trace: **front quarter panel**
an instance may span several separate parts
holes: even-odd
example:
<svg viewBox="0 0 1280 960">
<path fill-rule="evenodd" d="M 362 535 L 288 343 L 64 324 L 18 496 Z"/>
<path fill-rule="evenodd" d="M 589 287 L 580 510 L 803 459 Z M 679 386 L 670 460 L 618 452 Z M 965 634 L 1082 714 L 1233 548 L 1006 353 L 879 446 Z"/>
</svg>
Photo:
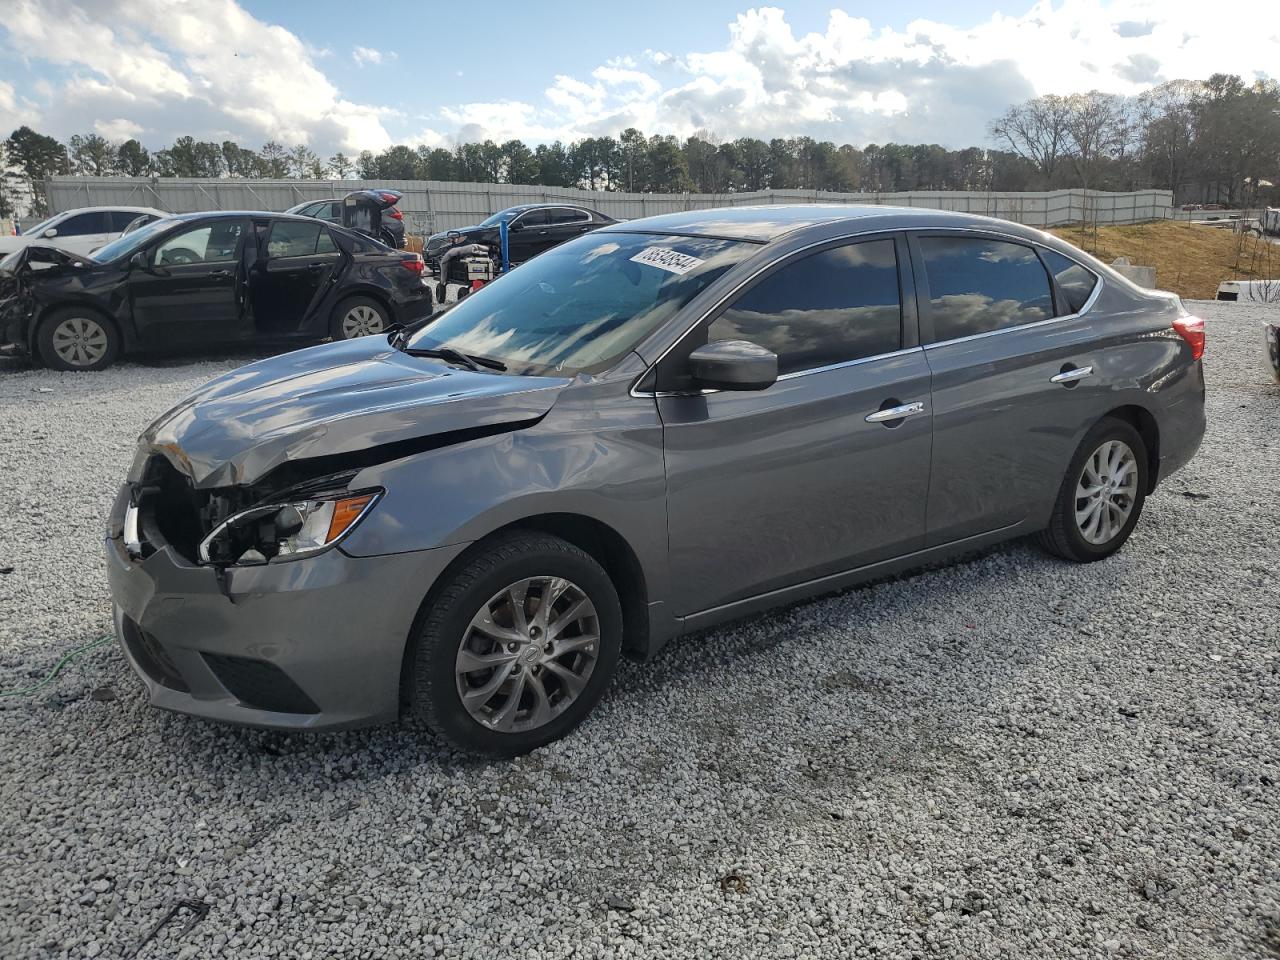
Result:
<svg viewBox="0 0 1280 960">
<path fill-rule="evenodd" d="M 610 527 L 627 541 L 644 568 L 651 602 L 665 596 L 667 536 L 662 430 L 653 399 L 632 397 L 627 389 L 636 372 L 630 369 L 622 376 L 599 382 L 583 377 L 566 389 L 547 416 L 529 428 L 429 451 L 365 469 L 352 482 L 352 488 L 383 487 L 386 495 L 343 544 L 343 551 L 358 556 L 398 553 L 478 540 L 499 529 L 540 514 L 569 514 L 590 518 Z"/>
</svg>

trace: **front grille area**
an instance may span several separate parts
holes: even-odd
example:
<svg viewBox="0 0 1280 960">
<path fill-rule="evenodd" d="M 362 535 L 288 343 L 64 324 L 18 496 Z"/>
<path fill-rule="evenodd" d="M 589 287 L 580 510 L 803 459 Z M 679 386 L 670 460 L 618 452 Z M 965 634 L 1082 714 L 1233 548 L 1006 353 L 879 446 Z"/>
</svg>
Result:
<svg viewBox="0 0 1280 960">
<path fill-rule="evenodd" d="M 124 617 L 123 639 L 131 655 L 143 671 L 156 683 L 179 692 L 190 693 L 189 686 L 161 644 L 129 617 Z"/>
<path fill-rule="evenodd" d="M 267 661 L 221 654 L 203 653 L 202 656 L 221 684 L 246 707 L 273 712 L 301 714 L 315 714 L 321 711 L 312 699 L 277 666 Z"/>
</svg>

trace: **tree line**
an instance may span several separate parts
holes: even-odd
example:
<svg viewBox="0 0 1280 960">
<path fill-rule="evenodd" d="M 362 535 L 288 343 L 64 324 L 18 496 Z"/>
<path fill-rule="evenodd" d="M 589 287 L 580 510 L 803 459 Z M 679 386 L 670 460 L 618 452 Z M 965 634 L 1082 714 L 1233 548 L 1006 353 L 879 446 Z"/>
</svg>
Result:
<svg viewBox="0 0 1280 960">
<path fill-rule="evenodd" d="M 1108 190 L 1171 189 L 1177 198 L 1242 206 L 1280 200 L 1280 85 L 1265 79 L 1248 84 L 1236 75 L 1216 74 L 1205 81 L 1170 80 L 1134 98 L 1093 91 L 1069 96 L 1045 95 L 1014 106 L 988 125 L 991 146 L 949 149 L 936 144 L 870 144 L 861 148 L 807 137 L 723 140 L 706 130 L 684 139 L 627 129 L 620 134 L 529 146 L 520 140 L 460 144 L 453 148 L 397 145 L 382 151 L 320 158 L 306 144 L 289 147 L 270 140 L 256 151 L 229 139 L 220 143 L 183 137 L 152 153 L 135 138 L 116 144 L 95 133 L 71 136 L 66 144 L 23 125 L 3 142 L 0 216 L 13 213 L 15 187 L 24 187 L 39 212 L 43 206 L 41 182 L 52 175 L 469 181 L 648 192 L 732 193 L 772 188 L 871 193 L 916 190 L 1013 191 L 1079 187 Z"/>
</svg>

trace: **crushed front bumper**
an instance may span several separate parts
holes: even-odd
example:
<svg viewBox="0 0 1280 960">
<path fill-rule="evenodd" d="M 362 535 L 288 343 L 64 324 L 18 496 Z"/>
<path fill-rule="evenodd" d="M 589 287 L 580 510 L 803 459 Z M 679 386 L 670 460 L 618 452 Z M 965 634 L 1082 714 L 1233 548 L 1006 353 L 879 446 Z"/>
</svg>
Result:
<svg viewBox="0 0 1280 960">
<path fill-rule="evenodd" d="M 229 568 L 220 576 L 216 568 L 193 564 L 166 543 L 152 543 L 155 552 L 139 560 L 124 548 L 119 519 L 128 503 L 127 487 L 117 501 L 106 545 L 108 576 L 115 609 L 116 634 L 125 656 L 146 687 L 150 703 L 160 708 L 238 724 L 285 729 L 335 729 L 393 720 L 398 716 L 401 667 L 411 626 L 428 588 L 464 546 L 357 559 L 335 548 L 308 559 L 253 567 Z"/>
</svg>

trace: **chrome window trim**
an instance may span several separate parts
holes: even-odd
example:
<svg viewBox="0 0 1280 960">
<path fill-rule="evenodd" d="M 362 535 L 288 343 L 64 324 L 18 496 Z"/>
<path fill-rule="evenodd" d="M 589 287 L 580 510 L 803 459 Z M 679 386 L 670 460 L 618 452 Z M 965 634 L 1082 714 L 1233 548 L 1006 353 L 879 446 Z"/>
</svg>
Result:
<svg viewBox="0 0 1280 960">
<path fill-rule="evenodd" d="M 914 346 L 893 351 L 803 370 L 795 371 L 781 375 L 777 378 L 778 382 L 863 364 L 867 363 L 911 354 L 924 351 L 922 346 Z"/>
<path fill-rule="evenodd" d="M 781 375 L 780 380 L 823 370 L 846 366 L 934 347 L 997 335 L 1080 318 L 1090 310 L 1101 293 L 1104 278 L 1072 256 L 1036 240 L 1020 237 L 989 228 L 940 226 L 936 227 L 894 227 L 828 237 L 799 248 L 782 258 L 761 266 L 742 280 L 707 309 L 650 364 L 634 381 L 629 391 L 630 397 L 641 398 L 704 395 L 721 392 L 717 390 L 681 391 L 638 391 L 638 384 L 655 369 L 675 347 L 707 318 L 762 273 L 782 262 L 796 257 L 814 248 L 847 240 L 872 239 L 882 235 L 921 234 L 947 232 L 985 235 L 1009 242 L 1059 253 L 1094 276 L 1097 281 L 1089 298 L 1079 312 L 1034 322 L 932 343 L 819 368 Z"/>
</svg>

